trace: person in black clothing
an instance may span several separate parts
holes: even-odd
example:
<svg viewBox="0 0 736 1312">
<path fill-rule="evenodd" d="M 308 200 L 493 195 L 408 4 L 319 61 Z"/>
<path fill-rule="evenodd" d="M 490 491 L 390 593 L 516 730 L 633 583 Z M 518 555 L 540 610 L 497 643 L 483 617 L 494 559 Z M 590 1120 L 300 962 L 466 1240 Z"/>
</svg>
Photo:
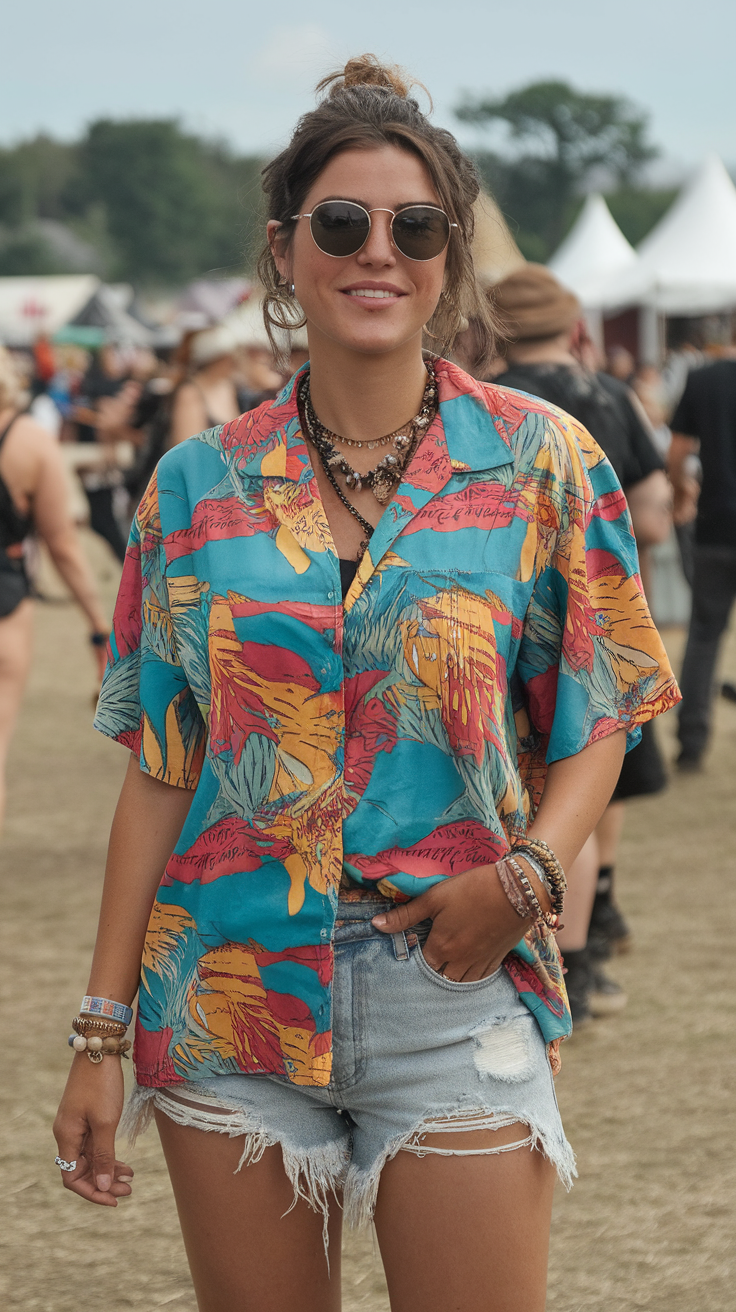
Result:
<svg viewBox="0 0 736 1312">
<path fill-rule="evenodd" d="M 81 384 L 76 406 L 71 416 L 78 426 L 79 443 L 108 442 L 120 436 L 119 429 L 124 426 L 138 398 L 140 387 L 129 379 L 121 367 L 115 347 L 105 346 L 99 350 Z M 81 479 L 90 506 L 90 527 L 108 542 L 119 561 L 124 561 L 127 544 L 114 510 L 114 490 L 123 484 L 123 473 L 111 462 L 106 468 L 95 466 L 81 472 Z M 118 403 L 114 409 L 110 402 L 114 400 Z"/>
<path fill-rule="evenodd" d="M 572 352 L 582 311 L 577 299 L 544 266 L 528 264 L 501 282 L 494 290 L 494 299 L 508 337 L 505 372 L 495 374 L 495 383 L 540 397 L 570 414 L 588 429 L 608 458 L 626 494 L 640 549 L 666 539 L 670 530 L 670 490 L 662 462 L 626 385 L 616 378 L 584 368 Z M 590 851 L 579 858 L 578 889 L 566 906 L 567 931 L 559 935 L 568 971 L 567 982 L 574 1019 L 579 1023 L 590 1015 L 591 1002 L 597 1014 L 618 1009 L 626 1001 L 619 987 L 603 973 L 599 963 L 628 943 L 629 929 L 613 899 L 614 862 L 623 819 L 623 799 L 661 791 L 667 780 L 651 724 L 646 726 L 639 745 L 626 755 L 613 800 L 599 826 Z"/>
<path fill-rule="evenodd" d="M 714 675 L 721 637 L 726 630 L 736 594 L 736 359 L 723 359 L 691 371 L 671 424 L 673 436 L 669 456 L 670 475 L 675 489 L 675 515 L 681 523 L 695 520 L 693 595 L 691 618 L 681 680 L 682 700 L 679 717 L 679 738 L 681 749 L 677 764 L 682 771 L 699 769 L 709 735 Z M 702 469 L 702 482 L 699 497 L 697 485 L 686 470 L 689 455 L 698 452 Z"/>
</svg>

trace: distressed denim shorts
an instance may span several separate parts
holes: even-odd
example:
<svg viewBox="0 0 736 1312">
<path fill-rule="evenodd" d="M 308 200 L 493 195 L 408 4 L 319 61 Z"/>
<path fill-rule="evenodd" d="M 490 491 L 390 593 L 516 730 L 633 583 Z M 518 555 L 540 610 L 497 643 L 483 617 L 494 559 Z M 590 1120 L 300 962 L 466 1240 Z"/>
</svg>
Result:
<svg viewBox="0 0 736 1312">
<path fill-rule="evenodd" d="M 576 1172 L 573 1151 L 565 1139 L 543 1036 L 503 967 L 478 982 L 453 982 L 436 973 L 425 961 L 421 945 L 431 927 L 430 921 L 405 934 L 387 935 L 374 928 L 370 918 L 391 905 L 379 898 L 340 903 L 334 935 L 335 967 L 333 990 L 333 1076 L 325 1088 L 295 1086 L 278 1075 L 233 1074 L 157 1089 L 135 1088 L 126 1116 L 128 1128 L 143 1129 L 155 1106 L 178 1123 L 245 1139 L 239 1167 L 258 1160 L 267 1146 L 279 1144 L 295 1193 L 326 1214 L 330 1193 L 342 1191 L 347 1222 L 356 1225 L 372 1218 L 382 1166 L 399 1152 L 453 1154 L 454 1150 L 424 1145 L 424 1133 L 500 1128 L 519 1123 L 519 1138 L 495 1148 L 463 1150 L 460 1138 L 457 1153 L 475 1154 L 537 1148 L 547 1156 L 568 1188 Z"/>
</svg>

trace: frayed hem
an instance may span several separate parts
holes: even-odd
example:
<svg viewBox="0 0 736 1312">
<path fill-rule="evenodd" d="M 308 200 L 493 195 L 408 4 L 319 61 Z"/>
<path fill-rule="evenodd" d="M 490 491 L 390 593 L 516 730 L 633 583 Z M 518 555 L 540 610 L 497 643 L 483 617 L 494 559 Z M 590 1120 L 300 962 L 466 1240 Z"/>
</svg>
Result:
<svg viewBox="0 0 736 1312">
<path fill-rule="evenodd" d="M 212 1096 L 206 1086 L 196 1095 L 185 1089 L 179 1097 L 176 1090 L 135 1086 L 127 1102 L 120 1129 L 128 1135 L 130 1146 L 134 1145 L 138 1136 L 148 1129 L 156 1107 L 177 1124 L 207 1132 L 225 1133 L 230 1138 L 244 1138 L 244 1147 L 234 1174 L 260 1161 L 267 1148 L 277 1146 L 281 1148 L 285 1172 L 295 1194 L 285 1216 L 302 1200 L 323 1217 L 323 1241 L 329 1269 L 329 1211 L 331 1198 L 339 1207 L 338 1191 L 342 1188 L 349 1160 L 347 1148 L 336 1141 L 309 1149 L 299 1149 L 266 1129 L 261 1117 L 244 1110 L 229 1109 Z"/>
<path fill-rule="evenodd" d="M 350 1164 L 344 1186 L 343 1210 L 346 1225 L 354 1230 L 369 1225 L 373 1220 L 381 1174 L 387 1162 L 394 1159 L 419 1134 L 440 1131 L 439 1121 L 466 1120 L 467 1113 L 450 1112 L 442 1116 L 436 1115 L 429 1119 L 425 1117 L 407 1132 L 392 1139 L 370 1170 L 362 1171 Z M 574 1151 L 566 1139 L 555 1139 L 525 1115 L 497 1109 L 487 1114 L 489 1119 L 495 1119 L 498 1129 L 513 1123 L 527 1128 L 528 1133 L 523 1140 L 487 1150 L 475 1150 L 471 1155 L 495 1155 L 525 1147 L 540 1151 L 555 1168 L 560 1181 L 568 1193 L 578 1175 Z M 466 1155 L 461 1149 L 451 1155 Z M 429 1156 L 431 1150 L 425 1150 Z"/>
</svg>

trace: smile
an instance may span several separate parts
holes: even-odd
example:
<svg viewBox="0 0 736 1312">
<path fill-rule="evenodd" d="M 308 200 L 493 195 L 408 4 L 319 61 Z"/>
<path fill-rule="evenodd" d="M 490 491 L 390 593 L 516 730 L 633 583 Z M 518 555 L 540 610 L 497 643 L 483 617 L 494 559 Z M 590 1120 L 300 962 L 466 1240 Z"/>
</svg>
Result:
<svg viewBox="0 0 736 1312">
<path fill-rule="evenodd" d="M 383 299 L 394 298 L 403 294 L 393 291 L 379 290 L 366 288 L 364 289 L 350 289 L 346 294 L 353 297 L 361 297 Z"/>
</svg>

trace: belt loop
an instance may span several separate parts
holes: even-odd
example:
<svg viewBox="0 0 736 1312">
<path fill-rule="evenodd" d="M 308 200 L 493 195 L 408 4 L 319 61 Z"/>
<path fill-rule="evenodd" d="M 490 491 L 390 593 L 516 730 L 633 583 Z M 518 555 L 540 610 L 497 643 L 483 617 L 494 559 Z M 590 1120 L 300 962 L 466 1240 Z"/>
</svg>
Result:
<svg viewBox="0 0 736 1312">
<path fill-rule="evenodd" d="M 404 930 L 391 935 L 394 947 L 395 958 L 400 961 L 409 961 L 409 950 Z"/>
</svg>

